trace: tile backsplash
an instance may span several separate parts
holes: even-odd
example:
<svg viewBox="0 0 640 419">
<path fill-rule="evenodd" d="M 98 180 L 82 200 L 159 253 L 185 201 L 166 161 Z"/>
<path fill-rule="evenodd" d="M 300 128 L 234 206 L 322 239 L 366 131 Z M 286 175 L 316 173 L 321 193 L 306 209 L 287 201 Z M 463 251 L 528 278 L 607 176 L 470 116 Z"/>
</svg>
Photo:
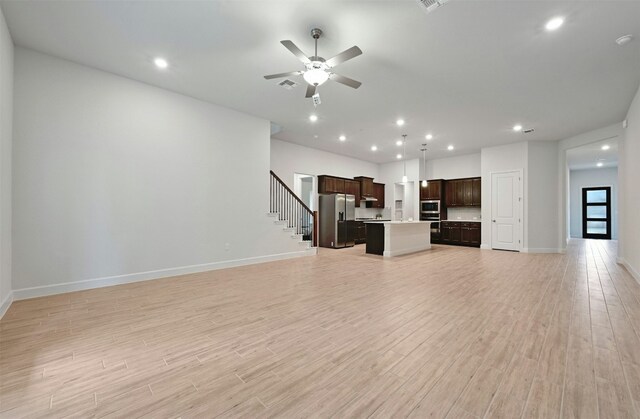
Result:
<svg viewBox="0 0 640 419">
<path fill-rule="evenodd" d="M 447 220 L 481 220 L 481 208 L 447 208 Z"/>
<path fill-rule="evenodd" d="M 383 219 L 391 219 L 391 208 L 377 208 L 355 207 L 355 214 L 356 218 L 375 218 L 379 213 Z"/>
</svg>

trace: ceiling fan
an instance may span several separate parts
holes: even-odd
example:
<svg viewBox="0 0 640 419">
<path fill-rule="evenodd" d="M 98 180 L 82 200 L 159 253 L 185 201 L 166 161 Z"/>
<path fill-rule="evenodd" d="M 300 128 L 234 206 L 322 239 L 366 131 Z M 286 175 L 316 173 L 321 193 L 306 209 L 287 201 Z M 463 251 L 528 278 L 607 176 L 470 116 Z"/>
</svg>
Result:
<svg viewBox="0 0 640 419">
<path fill-rule="evenodd" d="M 318 39 L 323 33 L 321 29 L 315 28 L 311 30 L 311 35 L 315 41 L 315 52 L 313 56 L 307 57 L 291 40 L 284 40 L 280 42 L 299 59 L 305 66 L 305 70 L 297 71 L 268 75 L 264 76 L 265 80 L 297 75 L 302 75 L 304 79 L 308 84 L 305 97 L 309 98 L 315 95 L 317 87 L 321 85 L 329 79 L 356 89 L 361 86 L 361 82 L 349 78 L 335 73 L 331 70 L 337 65 L 362 54 L 360 47 L 354 46 L 327 60 L 318 56 L 317 49 L 317 43 Z"/>
</svg>

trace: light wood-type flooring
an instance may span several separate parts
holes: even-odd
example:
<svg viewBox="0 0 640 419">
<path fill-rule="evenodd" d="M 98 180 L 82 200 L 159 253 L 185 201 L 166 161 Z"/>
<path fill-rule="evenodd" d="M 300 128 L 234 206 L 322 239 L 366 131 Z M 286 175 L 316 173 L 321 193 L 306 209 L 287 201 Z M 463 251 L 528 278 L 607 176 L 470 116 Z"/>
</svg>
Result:
<svg viewBox="0 0 640 419">
<path fill-rule="evenodd" d="M 620 418 L 640 417 L 640 285 L 616 262 L 616 242 L 574 240 L 565 254 L 534 255 L 435 245 L 433 250 L 387 260 L 364 254 L 364 246 L 342 250 L 321 249 L 318 256 L 184 276 L 15 302 L 0 323 L 0 417 L 147 417 L 151 418 L 240 417 L 314 417 L 517 418 L 521 417 Z"/>
</svg>

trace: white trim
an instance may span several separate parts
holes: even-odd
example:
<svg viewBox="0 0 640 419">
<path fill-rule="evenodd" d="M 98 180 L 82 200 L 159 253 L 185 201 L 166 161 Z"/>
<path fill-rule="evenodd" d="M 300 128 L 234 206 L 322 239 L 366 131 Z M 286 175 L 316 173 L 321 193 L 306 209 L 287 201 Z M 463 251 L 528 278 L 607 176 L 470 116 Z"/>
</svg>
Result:
<svg viewBox="0 0 640 419">
<path fill-rule="evenodd" d="M 617 263 L 618 263 L 625 267 L 632 277 L 640 284 L 640 273 L 636 270 L 623 258 L 618 257 L 617 259 Z"/>
<path fill-rule="evenodd" d="M 4 316 L 11 305 L 14 299 L 14 296 L 13 291 L 10 291 L 6 298 L 5 298 L 0 305 L 0 320 Z"/>
<path fill-rule="evenodd" d="M 483 250 L 492 250 L 491 246 L 486 244 L 481 244 L 480 249 Z"/>
<path fill-rule="evenodd" d="M 301 251 L 239 259 L 195 265 L 143 272 L 63 283 L 13 290 L 13 300 L 20 300 L 51 295 L 110 286 L 157 279 L 175 276 L 235 267 L 313 255 L 317 255 L 317 248 L 310 248 Z"/>
</svg>

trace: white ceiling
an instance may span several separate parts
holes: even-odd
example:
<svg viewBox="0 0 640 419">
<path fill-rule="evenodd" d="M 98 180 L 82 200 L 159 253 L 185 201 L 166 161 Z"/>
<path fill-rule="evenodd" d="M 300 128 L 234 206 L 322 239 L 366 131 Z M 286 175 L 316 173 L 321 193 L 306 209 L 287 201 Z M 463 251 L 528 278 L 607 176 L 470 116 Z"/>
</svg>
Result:
<svg viewBox="0 0 640 419">
<path fill-rule="evenodd" d="M 567 164 L 570 170 L 598 169 L 597 162 L 603 163 L 603 167 L 618 167 L 618 141 L 614 139 L 606 139 L 604 140 L 567 150 Z M 611 148 L 607 150 L 602 150 L 603 145 L 607 145 Z"/>
<path fill-rule="evenodd" d="M 420 157 L 419 147 L 428 131 L 435 135 L 429 147 L 429 158 L 476 152 L 480 147 L 526 140 L 557 140 L 623 120 L 640 80 L 640 1 L 451 1 L 431 14 L 424 13 L 417 0 L 375 1 L 117 1 L 0 1 L 15 44 L 27 47 L 263 117 L 282 127 L 276 138 L 375 162 L 393 161 L 398 150 L 394 143 L 402 133 L 408 133 L 407 150 L 408 157 Z M 277 86 L 277 80 L 264 80 L 262 75 L 302 69 L 300 62 L 278 42 L 289 38 L 311 56 L 313 42 L 308 31 L 317 25 L 326 33 L 319 43 L 319 55 L 328 58 L 356 44 L 364 54 L 335 68 L 336 72 L 363 82 L 358 91 L 329 81 L 320 88 L 323 103 L 315 110 L 320 121 L 311 124 L 307 118 L 314 110 L 311 100 L 304 98 L 304 84 L 290 91 Z M 544 32 L 544 23 L 556 14 L 566 17 L 566 24 L 555 33 Z M 167 57 L 171 67 L 164 72 L 152 65 L 154 56 Z M 625 47 L 618 47 L 613 40 L 630 32 L 637 38 Z M 514 133 L 510 128 L 517 122 L 536 129 L 532 134 Z M 402 130 L 394 124 L 399 116 L 407 121 Z M 337 140 L 341 133 L 349 138 L 343 144 Z M 376 153 L 369 151 L 372 144 L 379 146 Z M 456 151 L 445 150 L 452 143 Z"/>
</svg>

